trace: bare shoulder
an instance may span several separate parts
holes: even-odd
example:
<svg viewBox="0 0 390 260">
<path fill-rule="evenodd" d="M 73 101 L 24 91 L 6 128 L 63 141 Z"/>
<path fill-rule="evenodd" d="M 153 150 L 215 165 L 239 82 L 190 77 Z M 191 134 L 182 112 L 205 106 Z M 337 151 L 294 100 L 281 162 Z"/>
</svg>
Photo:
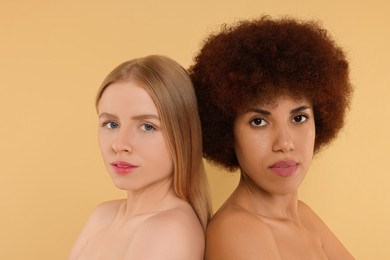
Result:
<svg viewBox="0 0 390 260">
<path fill-rule="evenodd" d="M 85 229 L 88 229 L 88 233 L 92 233 L 112 223 L 115 218 L 117 215 L 121 207 L 126 203 L 124 199 L 120 200 L 115 200 L 104 202 L 95 207 L 95 208 L 92 212 L 85 226 Z"/>
<path fill-rule="evenodd" d="M 182 232 L 188 234 L 188 231 L 194 232 L 192 234 L 196 234 L 204 236 L 203 228 L 194 211 L 190 205 L 186 203 L 181 204 L 176 207 L 158 213 L 149 218 L 144 224 L 146 228 L 152 228 L 155 230 L 167 231 L 168 230 L 178 232 Z M 192 237 L 191 234 L 187 237 Z"/>
<path fill-rule="evenodd" d="M 150 217 L 137 229 L 134 240 L 131 246 L 131 254 L 133 258 L 140 259 L 137 256 L 141 257 L 146 260 L 156 259 L 165 260 L 163 259 L 178 260 L 184 259 L 193 260 L 199 260 L 203 259 L 204 249 L 204 234 L 203 229 L 193 209 L 186 203 L 184 203 L 167 210 L 156 213 Z M 152 245 L 153 250 L 150 249 Z"/>
<path fill-rule="evenodd" d="M 120 209 L 120 208 L 124 206 L 126 202 L 124 199 L 120 199 L 122 200 L 113 200 L 104 202 L 98 205 L 94 210 L 91 215 L 89 219 L 89 221 L 93 221 L 98 223 L 97 224 L 105 225 L 106 224 L 110 224 L 114 220 L 118 213 Z"/>
<path fill-rule="evenodd" d="M 206 236 L 206 260 L 221 259 L 229 260 L 238 259 L 246 260 L 257 259 L 280 259 L 277 247 L 272 233 L 267 224 L 258 216 L 242 208 L 231 206 L 227 206 L 217 212 L 211 221 L 207 229 Z"/>
<path fill-rule="evenodd" d="M 112 223 L 120 208 L 123 204 L 125 200 L 115 200 L 111 201 L 108 201 L 100 204 L 94 209 L 75 242 L 73 246 L 70 254 L 69 259 L 77 259 L 78 256 L 87 243 L 90 237 L 97 232 L 111 223 Z"/>
<path fill-rule="evenodd" d="M 299 201 L 298 208 L 302 219 L 307 227 L 319 236 L 324 250 L 329 259 L 355 259 L 331 230 L 322 220 L 308 205 L 301 201 Z"/>
</svg>

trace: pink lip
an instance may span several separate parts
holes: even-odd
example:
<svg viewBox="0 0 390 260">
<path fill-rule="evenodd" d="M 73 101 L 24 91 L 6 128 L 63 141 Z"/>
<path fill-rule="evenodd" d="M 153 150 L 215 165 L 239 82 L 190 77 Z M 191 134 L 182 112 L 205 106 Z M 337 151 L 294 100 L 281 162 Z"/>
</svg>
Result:
<svg viewBox="0 0 390 260">
<path fill-rule="evenodd" d="M 116 173 L 121 174 L 126 174 L 130 173 L 135 170 L 138 166 L 133 165 L 129 163 L 122 161 L 118 161 L 111 163 L 111 165 Z"/>
<path fill-rule="evenodd" d="M 268 167 L 277 175 L 283 177 L 288 177 L 293 175 L 296 171 L 298 167 L 298 163 L 296 161 L 290 160 L 282 160 L 284 161 L 279 161 Z"/>
</svg>

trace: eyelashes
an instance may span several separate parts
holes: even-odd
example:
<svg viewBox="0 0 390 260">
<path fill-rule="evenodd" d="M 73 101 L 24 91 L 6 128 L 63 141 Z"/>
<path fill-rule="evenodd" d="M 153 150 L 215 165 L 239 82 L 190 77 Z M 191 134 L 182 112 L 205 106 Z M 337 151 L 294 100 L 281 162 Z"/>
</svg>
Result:
<svg viewBox="0 0 390 260">
<path fill-rule="evenodd" d="M 255 117 L 249 121 L 249 124 L 254 127 L 262 127 L 269 124 L 269 122 L 265 119 L 261 117 Z M 299 114 L 292 117 L 291 122 L 298 124 L 301 124 L 309 120 L 309 116 L 306 114 Z"/>
<path fill-rule="evenodd" d="M 302 123 L 308 120 L 309 118 L 309 116 L 305 114 L 301 114 L 296 116 L 292 119 L 293 122 L 298 123 Z"/>
<path fill-rule="evenodd" d="M 141 129 L 146 132 L 156 131 L 154 130 L 156 130 L 156 128 L 153 124 L 147 123 L 141 125 Z"/>
<path fill-rule="evenodd" d="M 115 129 L 119 127 L 119 124 L 114 121 L 106 121 L 102 123 L 101 126 L 101 127 L 105 127 L 109 129 Z"/>
<path fill-rule="evenodd" d="M 264 119 L 260 118 L 255 118 L 250 121 L 250 125 L 256 127 L 260 127 L 265 125 L 268 124 Z"/>
<path fill-rule="evenodd" d="M 157 130 L 157 128 L 154 124 L 148 123 L 144 123 L 139 126 L 139 128 L 144 132 L 151 132 Z M 100 126 L 104 128 L 111 129 L 116 129 L 120 127 L 119 123 L 118 123 L 114 121 L 104 121 Z"/>
</svg>

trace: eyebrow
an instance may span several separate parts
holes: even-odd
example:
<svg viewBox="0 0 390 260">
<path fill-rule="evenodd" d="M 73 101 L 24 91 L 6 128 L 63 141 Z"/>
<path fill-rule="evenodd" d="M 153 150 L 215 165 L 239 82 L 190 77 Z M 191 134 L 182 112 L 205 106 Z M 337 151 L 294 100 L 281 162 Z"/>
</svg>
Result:
<svg viewBox="0 0 390 260">
<path fill-rule="evenodd" d="M 292 110 L 291 110 L 290 114 L 294 114 L 305 110 L 308 109 L 312 108 L 311 107 L 306 105 L 301 105 L 303 106 L 300 106 Z"/>
<path fill-rule="evenodd" d="M 134 119 L 139 120 L 148 119 L 153 119 L 160 120 L 159 116 L 152 114 L 141 114 L 143 115 L 138 115 L 131 118 Z"/>
<path fill-rule="evenodd" d="M 251 108 L 246 112 L 254 112 L 265 115 L 270 115 L 273 114 L 269 111 L 264 109 L 258 108 Z M 290 114 L 294 114 L 311 108 L 312 107 L 305 105 L 301 105 L 303 106 L 300 106 L 291 110 L 290 113 Z"/>
<path fill-rule="evenodd" d="M 140 114 L 142 115 L 137 115 L 130 118 L 137 120 L 151 119 L 155 119 L 160 120 L 159 116 L 152 114 Z M 99 115 L 99 118 L 113 118 L 117 119 L 118 117 L 115 115 L 110 113 L 104 112 Z"/>
<path fill-rule="evenodd" d="M 104 112 L 98 115 L 100 116 L 97 117 L 102 118 L 116 118 L 116 116 L 112 114 Z"/>
<path fill-rule="evenodd" d="M 263 109 L 257 108 L 251 108 L 246 112 L 254 112 L 265 115 L 271 115 L 271 112 L 268 111 Z"/>
</svg>

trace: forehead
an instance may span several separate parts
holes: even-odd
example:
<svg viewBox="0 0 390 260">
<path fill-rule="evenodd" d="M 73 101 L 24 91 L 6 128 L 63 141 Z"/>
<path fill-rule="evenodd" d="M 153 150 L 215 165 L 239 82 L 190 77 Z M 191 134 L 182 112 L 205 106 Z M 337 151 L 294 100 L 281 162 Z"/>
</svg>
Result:
<svg viewBox="0 0 390 260">
<path fill-rule="evenodd" d="M 109 112 L 113 113 L 122 114 L 126 112 L 139 113 L 144 112 L 153 113 L 157 114 L 157 109 L 151 97 L 144 87 L 134 81 L 122 81 L 118 82 L 115 82 L 109 85 L 103 92 L 98 104 L 98 112 Z"/>
<path fill-rule="evenodd" d="M 261 107 L 269 109 L 274 109 L 279 106 L 279 105 L 287 102 L 292 104 L 301 105 L 303 104 L 311 106 L 312 105 L 311 101 L 307 98 L 303 96 L 294 95 L 285 93 L 282 93 L 282 94 L 270 96 L 268 95 L 261 97 L 253 99 L 248 102 L 239 109 L 238 114 L 244 113 L 254 107 Z"/>
</svg>

